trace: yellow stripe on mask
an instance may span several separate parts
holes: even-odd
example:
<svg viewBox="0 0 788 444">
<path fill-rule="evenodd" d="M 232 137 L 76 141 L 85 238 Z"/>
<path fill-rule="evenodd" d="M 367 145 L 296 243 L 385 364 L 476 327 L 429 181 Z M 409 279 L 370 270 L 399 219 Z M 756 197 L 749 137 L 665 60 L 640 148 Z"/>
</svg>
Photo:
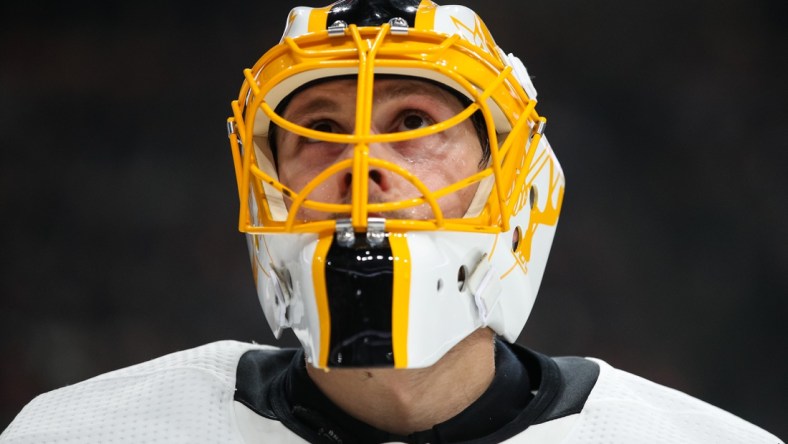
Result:
<svg viewBox="0 0 788 444">
<path fill-rule="evenodd" d="M 417 10 L 414 28 L 420 30 L 432 30 L 434 27 L 435 16 L 437 8 L 436 4 L 430 0 L 422 0 Z"/>
<path fill-rule="evenodd" d="M 406 368 L 408 363 L 408 336 L 409 314 L 409 296 L 411 276 L 411 260 L 406 235 L 402 233 L 392 233 L 389 238 L 393 259 L 392 310 L 392 344 L 395 368 Z"/>
<path fill-rule="evenodd" d="M 329 233 L 321 236 L 318 241 L 314 254 L 312 264 L 312 271 L 314 286 L 314 292 L 318 315 L 319 327 L 320 328 L 319 349 L 316 366 L 320 368 L 326 368 L 328 363 L 328 354 L 329 350 L 331 329 L 325 275 L 327 255 L 333 240 L 333 234 Z"/>
<path fill-rule="evenodd" d="M 316 8 L 312 10 L 309 17 L 308 28 L 308 32 L 314 32 L 325 31 L 327 28 L 328 13 L 332 7 L 328 6 L 329 7 Z"/>
</svg>

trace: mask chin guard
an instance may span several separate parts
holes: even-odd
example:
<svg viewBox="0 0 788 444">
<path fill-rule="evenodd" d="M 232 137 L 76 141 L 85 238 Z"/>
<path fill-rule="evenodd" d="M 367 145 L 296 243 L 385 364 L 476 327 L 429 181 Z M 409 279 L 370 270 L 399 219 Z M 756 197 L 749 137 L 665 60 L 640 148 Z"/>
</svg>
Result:
<svg viewBox="0 0 788 444">
<path fill-rule="evenodd" d="M 335 238 L 326 256 L 325 275 L 329 314 L 331 321 L 328 361 L 329 367 L 393 367 L 394 363 L 392 339 L 392 301 L 394 260 L 388 237 L 384 230 L 385 218 L 369 218 L 366 236 L 355 232 L 349 219 L 337 220 Z"/>
</svg>

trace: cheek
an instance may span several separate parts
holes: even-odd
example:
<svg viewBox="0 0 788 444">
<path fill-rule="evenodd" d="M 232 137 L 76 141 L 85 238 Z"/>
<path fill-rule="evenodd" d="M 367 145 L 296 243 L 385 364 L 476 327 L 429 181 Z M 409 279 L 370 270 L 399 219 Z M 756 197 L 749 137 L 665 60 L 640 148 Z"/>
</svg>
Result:
<svg viewBox="0 0 788 444">
<path fill-rule="evenodd" d="M 455 183 L 475 174 L 481 170 L 479 166 L 482 156 L 481 147 L 475 132 L 468 134 L 464 134 L 458 141 L 455 137 L 453 144 L 445 150 L 445 155 L 438 158 L 434 158 L 424 163 L 419 174 L 427 187 L 432 190 L 437 190 Z M 446 196 L 439 201 L 445 217 L 454 218 L 463 217 L 469 208 L 479 184 L 472 184 Z"/>
<path fill-rule="evenodd" d="M 292 152 L 283 153 L 279 160 L 278 169 L 279 180 L 286 186 L 296 191 L 300 191 L 314 178 L 321 172 L 331 164 L 326 153 L 320 153 L 313 150 L 308 151 Z"/>
<path fill-rule="evenodd" d="M 423 157 L 412 164 L 411 169 L 432 190 L 444 187 L 470 176 L 480 171 L 479 164 L 481 160 L 481 148 L 475 136 L 471 139 L 466 138 L 450 140 L 438 146 L 428 148 L 432 155 Z"/>
<path fill-rule="evenodd" d="M 305 185 L 301 183 L 295 169 L 289 167 L 289 164 L 280 161 L 278 169 L 278 178 L 281 183 L 287 187 L 296 191 L 300 190 Z"/>
<path fill-rule="evenodd" d="M 284 167 L 280 169 L 279 178 L 280 182 L 292 190 L 296 193 L 301 193 L 304 188 L 328 166 L 325 165 L 300 166 L 296 163 L 293 168 Z M 310 193 L 305 197 L 309 200 L 326 203 L 341 203 L 343 200 L 343 194 L 340 182 L 342 172 L 328 177 L 310 191 Z M 298 213 L 305 218 L 312 220 L 325 219 L 327 215 L 316 210 L 310 210 L 303 208 Z M 285 199 L 285 204 L 289 208 L 296 196 Z"/>
<path fill-rule="evenodd" d="M 281 183 L 295 191 L 299 191 L 326 169 L 337 163 L 346 159 L 346 147 L 342 145 L 318 143 L 299 150 L 291 150 L 281 155 L 278 166 L 278 176 Z M 324 183 L 329 183 L 336 175 L 324 179 Z"/>
<path fill-rule="evenodd" d="M 300 192 L 319 172 L 306 165 L 302 166 L 295 164 L 291 164 L 289 165 L 282 165 L 279 169 L 279 179 L 281 183 L 296 192 Z"/>
</svg>

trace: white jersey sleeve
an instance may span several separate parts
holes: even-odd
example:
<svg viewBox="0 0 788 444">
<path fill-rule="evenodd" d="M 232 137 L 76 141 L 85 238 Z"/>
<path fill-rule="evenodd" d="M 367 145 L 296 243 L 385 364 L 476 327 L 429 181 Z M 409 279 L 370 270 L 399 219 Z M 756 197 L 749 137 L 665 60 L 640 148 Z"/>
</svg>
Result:
<svg viewBox="0 0 788 444">
<path fill-rule="evenodd" d="M 219 443 L 232 444 L 245 442 L 237 424 L 234 403 L 236 368 L 241 355 L 250 349 L 272 348 L 230 341 L 223 341 L 176 353 L 137 365 L 101 375 L 85 381 L 40 395 L 27 405 L 0 437 L 1 443 L 81 443 Z M 268 421 L 270 437 L 283 429 L 286 435 L 294 436 L 276 421 Z"/>
<path fill-rule="evenodd" d="M 530 427 L 506 443 L 614 444 L 782 444 L 781 439 L 734 415 L 686 394 L 612 367 L 603 361 L 593 359 L 600 367 L 599 377 L 581 412 Z"/>
</svg>

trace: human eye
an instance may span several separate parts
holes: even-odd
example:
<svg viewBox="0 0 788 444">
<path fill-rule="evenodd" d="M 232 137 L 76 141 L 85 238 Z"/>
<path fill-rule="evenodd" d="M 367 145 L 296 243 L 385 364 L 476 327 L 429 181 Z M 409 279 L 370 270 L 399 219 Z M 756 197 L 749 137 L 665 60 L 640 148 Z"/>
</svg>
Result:
<svg viewBox="0 0 788 444">
<path fill-rule="evenodd" d="M 396 126 L 396 132 L 402 132 L 420 129 L 432 125 L 434 122 L 429 116 L 422 112 L 417 110 L 408 110 L 402 113 L 401 113 Z"/>
<path fill-rule="evenodd" d="M 309 129 L 325 133 L 336 133 L 340 132 L 338 125 L 334 122 L 330 120 L 322 119 L 309 123 L 303 126 Z M 309 144 L 325 142 L 325 140 L 303 136 L 303 142 Z"/>
</svg>

